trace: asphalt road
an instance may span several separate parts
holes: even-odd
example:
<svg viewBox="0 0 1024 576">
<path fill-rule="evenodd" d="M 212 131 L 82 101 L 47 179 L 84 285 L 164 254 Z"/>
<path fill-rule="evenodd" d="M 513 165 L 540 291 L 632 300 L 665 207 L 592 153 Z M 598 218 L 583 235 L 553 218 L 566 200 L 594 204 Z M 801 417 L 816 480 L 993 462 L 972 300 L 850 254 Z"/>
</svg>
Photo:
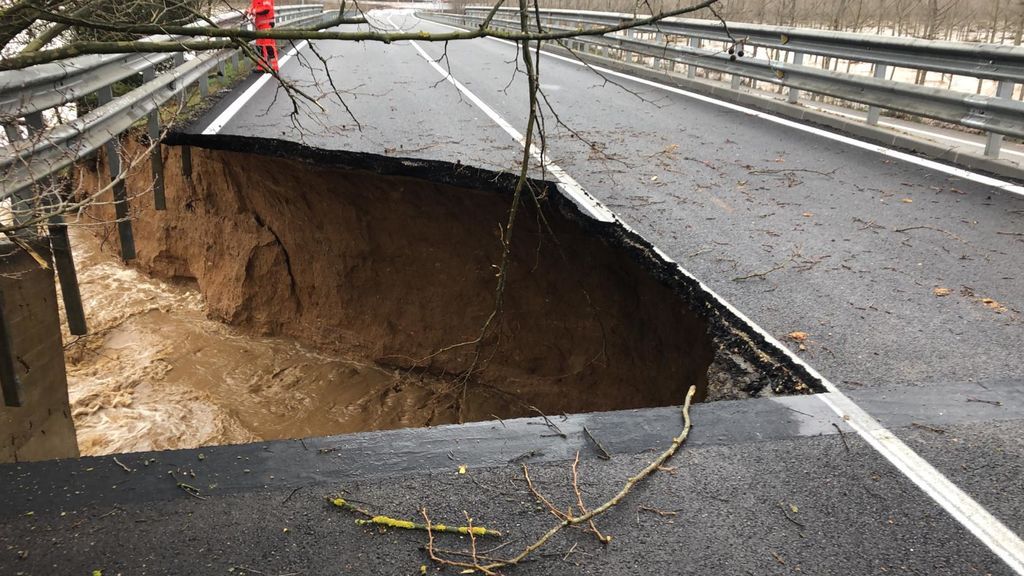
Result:
<svg viewBox="0 0 1024 576">
<path fill-rule="evenodd" d="M 415 520 L 425 507 L 433 521 L 458 522 L 467 510 L 477 524 L 505 532 L 502 540 L 479 542 L 482 550 L 505 544 L 495 555 L 510 556 L 556 522 L 525 487 L 521 466 L 527 464 L 536 487 L 562 508 L 571 503 L 571 458 L 580 450 L 579 487 L 590 506 L 611 496 L 629 476 L 646 464 L 682 426 L 676 409 L 660 409 L 554 418 L 565 439 L 549 432 L 540 418 L 268 443 L 35 463 L 0 467 L 0 488 L 7 502 L 0 512 L 0 569 L 10 574 L 204 574 L 417 574 L 426 561 L 424 533 L 356 526 L 354 515 L 326 504 L 325 497 L 342 496 L 374 513 Z M 607 549 L 583 531 L 571 530 L 511 574 L 942 574 L 1013 574 L 1009 569 L 854 434 L 830 411 L 814 397 L 721 402 L 695 406 L 692 436 L 667 470 L 656 474 L 599 521 L 600 529 L 614 538 Z M 927 407 L 903 408 L 891 417 L 907 421 L 927 417 Z M 971 425 L 943 421 L 948 436 L 971 437 Z M 464 537 L 441 535 L 437 546 L 446 549 L 467 547 Z M 600 459 L 584 427 L 611 453 L 611 460 Z M 1020 514 L 1020 502 L 1004 493 L 1004 509 Z M 923 446 L 933 446 L 935 431 L 921 430 Z M 1018 393 L 1012 408 L 1024 408 Z M 179 482 L 198 490 L 189 495 Z M 964 391 L 945 389 L 948 398 Z"/>
<path fill-rule="evenodd" d="M 626 222 L 780 340 L 797 329 L 810 335 L 801 357 L 1013 531 L 1024 533 L 1024 391 L 1024 323 L 1024 197 L 631 80 L 600 76 L 576 64 L 545 56 L 541 65 L 549 157 Z M 452 523 L 467 509 L 478 522 L 508 531 L 519 546 L 552 522 L 524 488 L 517 458 L 527 453 L 538 486 L 565 502 L 570 456 L 583 449 L 583 491 L 593 503 L 609 494 L 678 427 L 678 414 L 663 409 L 609 416 L 602 422 L 565 421 L 569 439 L 544 438 L 526 422 L 375 434 L 200 450 L 122 456 L 127 472 L 109 458 L 0 467 L 0 488 L 11 504 L 0 511 L 0 566 L 32 573 L 205 573 L 414 574 L 425 561 L 422 534 L 361 528 L 322 500 L 340 491 L 385 514 L 414 518 L 421 507 Z M 675 473 L 658 473 L 601 523 L 616 538 L 607 550 L 577 531 L 553 543 L 550 552 L 516 571 L 528 574 L 594 573 L 781 574 L 1013 574 L 1009 567 L 815 397 L 696 406 L 694 437 L 674 461 Z M 343 98 L 322 97 L 323 111 L 305 105 L 293 116 L 291 101 L 271 86 L 258 91 L 218 133 L 296 140 L 317 147 L 456 162 L 494 170 L 515 170 L 522 149 L 478 104 L 442 77 L 410 43 L 353 45 L 322 42 L 300 54 L 283 72 L 307 91 L 327 93 L 332 78 Z M 418 46 L 518 131 L 526 124 L 525 77 L 515 71 L 515 47 L 497 40 Z M 187 130 L 200 133 L 248 88 L 237 88 Z M 444 30 L 401 13 L 377 13 L 377 24 Z M 584 423 L 611 448 L 612 461 L 598 460 L 580 432 Z M 187 495 L 168 473 L 193 478 L 206 500 Z M 456 474 L 458 464 L 469 464 L 470 474 Z"/>
</svg>

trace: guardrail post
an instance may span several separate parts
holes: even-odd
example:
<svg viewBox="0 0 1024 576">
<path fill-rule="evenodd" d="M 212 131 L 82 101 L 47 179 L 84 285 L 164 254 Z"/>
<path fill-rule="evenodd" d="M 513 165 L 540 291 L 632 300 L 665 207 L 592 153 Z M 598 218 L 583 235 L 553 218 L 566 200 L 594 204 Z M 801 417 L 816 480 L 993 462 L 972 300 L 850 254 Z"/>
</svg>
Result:
<svg viewBox="0 0 1024 576">
<path fill-rule="evenodd" d="M 693 64 L 689 64 L 687 67 L 687 77 L 690 79 L 694 79 L 696 75 L 696 66 Z M 701 41 L 700 38 L 692 37 L 689 40 L 689 46 L 695 49 L 699 49 L 701 45 Z"/>
<path fill-rule="evenodd" d="M 876 126 L 879 120 L 881 109 L 876 106 L 870 106 L 868 110 L 867 121 L 866 119 L 868 125 Z M 884 79 L 887 73 L 887 65 L 883 64 L 876 64 L 874 70 L 873 77 L 877 79 Z"/>
<path fill-rule="evenodd" d="M 989 157 L 998 158 L 1000 154 L 1001 146 L 1003 139 L 1003 135 L 991 132 L 989 132 L 987 137 L 984 155 Z M 1012 97 L 1015 82 L 1002 80 L 997 85 L 996 97 L 1006 99 Z"/>
<path fill-rule="evenodd" d="M 4 313 L 3 293 L 0 293 L 0 385 L 5 405 L 11 407 L 22 407 L 21 386 L 15 370 L 11 341 L 12 334 Z"/>
<path fill-rule="evenodd" d="M 117 227 L 120 243 L 122 260 L 133 260 L 136 256 L 132 227 L 128 207 L 125 181 L 122 177 L 120 157 L 118 150 L 118 139 L 116 135 L 104 145 L 105 146 L 110 177 L 113 183 L 112 187 Z M 96 92 L 101 106 L 113 100 L 111 86 L 107 86 Z"/>
<path fill-rule="evenodd" d="M 148 115 L 147 124 L 147 130 L 151 148 L 150 155 L 154 197 L 154 208 L 161 211 L 166 209 L 163 160 L 161 147 L 159 143 L 161 134 L 160 111 L 158 107 Z M 146 69 L 143 73 L 143 81 L 147 82 L 155 78 L 155 71 L 152 67 Z"/>
<path fill-rule="evenodd" d="M 198 81 L 198 87 L 199 93 L 201 98 L 206 98 L 209 93 L 209 81 L 207 73 L 203 73 L 200 77 Z"/>
<path fill-rule="evenodd" d="M 731 89 L 735 90 L 739 90 L 741 86 L 741 77 L 736 74 L 731 74 Z"/>
<path fill-rule="evenodd" d="M 8 141 L 12 143 L 16 141 L 21 140 L 21 134 L 19 129 L 16 123 L 12 122 L 3 125 L 4 129 Z"/>
<path fill-rule="evenodd" d="M 800 91 L 794 88 L 790 87 L 787 94 L 787 101 L 792 104 L 798 103 L 799 99 Z M 793 55 L 793 65 L 798 66 L 802 65 L 804 53 L 800 52 L 795 52 Z"/>
<path fill-rule="evenodd" d="M 65 309 L 65 316 L 70 335 L 80 336 L 88 333 L 78 280 L 69 238 L 66 222 L 61 214 L 54 214 L 48 220 L 48 232 L 54 264 L 57 274 Z"/>
<path fill-rule="evenodd" d="M 173 67 L 177 68 L 183 65 L 185 61 L 184 54 L 183 52 L 178 52 L 173 55 Z M 170 85 L 175 95 L 180 91 L 187 87 L 180 84 L 180 80 L 176 80 Z"/>
<path fill-rule="evenodd" d="M 78 336 L 87 334 L 87 329 L 81 295 L 66 225 L 62 213 L 52 213 L 48 219 L 47 227 L 53 261 L 60 285 L 65 309 L 65 316 L 70 334 Z M 37 112 L 26 116 L 30 137 L 39 134 L 46 128 L 41 113 Z M 58 193 L 52 175 L 39 179 L 44 187 L 50 190 L 47 200 L 42 203 L 48 207 L 64 199 L 56 197 Z"/>
<path fill-rule="evenodd" d="M 231 57 L 231 61 L 233 70 L 236 75 L 240 73 L 239 67 L 240 63 L 239 56 L 239 52 L 235 51 Z"/>
</svg>

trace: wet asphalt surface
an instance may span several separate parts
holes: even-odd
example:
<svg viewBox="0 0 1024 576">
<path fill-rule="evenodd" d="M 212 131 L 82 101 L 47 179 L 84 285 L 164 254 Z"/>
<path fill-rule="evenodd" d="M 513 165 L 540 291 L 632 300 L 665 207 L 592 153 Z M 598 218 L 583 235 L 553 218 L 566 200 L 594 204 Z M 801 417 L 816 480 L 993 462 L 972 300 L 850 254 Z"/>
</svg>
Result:
<svg viewBox="0 0 1024 576">
<path fill-rule="evenodd" d="M 1013 530 L 1024 532 L 1024 423 L 1024 346 L 1024 198 L 621 79 L 609 82 L 578 66 L 547 57 L 541 65 L 549 155 L 594 196 L 756 322 L 781 339 L 794 330 L 809 334 L 800 355 Z M 581 486 L 589 504 L 608 496 L 676 432 L 678 414 L 663 409 L 625 414 L 594 426 L 614 456 L 601 461 L 570 419 L 567 439 L 542 435 L 535 423 L 390 433 L 119 457 L 134 472 L 126 472 L 109 458 L 0 468 L 0 485 L 11 504 L 0 513 L 0 567 L 4 573 L 76 574 L 102 568 L 105 574 L 246 574 L 415 574 L 426 560 L 423 534 L 358 527 L 351 516 L 324 503 L 324 495 L 342 493 L 381 513 L 412 518 L 425 506 L 435 520 L 458 521 L 466 509 L 479 523 L 507 531 L 515 549 L 553 522 L 522 485 L 522 454 L 540 488 L 566 506 L 570 458 L 582 449 Z M 675 473 L 658 473 L 600 523 L 615 539 L 606 550 L 581 530 L 557 538 L 545 554 L 514 570 L 518 573 L 857 574 L 1010 574 L 1007 566 L 812 398 L 721 403 L 696 407 L 693 441 L 674 459 Z M 521 148 L 405 43 L 386 46 L 318 44 L 355 121 L 333 97 L 291 119 L 288 99 L 266 87 L 220 133 L 288 139 L 319 147 L 457 162 L 495 170 L 515 170 Z M 515 47 L 495 41 L 450 44 L 440 64 L 520 131 L 526 125 L 525 77 L 514 72 Z M 327 85 L 322 63 L 306 50 L 310 69 L 289 62 L 285 74 L 310 89 Z M 242 91 L 242 85 L 188 129 L 198 132 Z M 207 499 L 194 498 L 178 488 L 169 471 L 197 487 Z M 396 15 L 395 24 L 443 28 Z M 419 44 L 437 59 L 444 47 Z"/>
<path fill-rule="evenodd" d="M 0 564 L 7 573 L 46 574 L 218 574 L 416 574 L 427 561 L 423 532 L 357 526 L 355 514 L 330 506 L 325 498 L 341 496 L 373 513 L 416 521 L 424 508 L 434 522 L 459 523 L 469 511 L 475 524 L 504 532 L 501 540 L 480 539 L 480 551 L 504 545 L 489 555 L 503 557 L 524 546 L 556 522 L 528 491 L 521 467 L 527 465 L 536 488 L 562 509 L 572 503 L 571 458 L 580 451 L 579 488 L 590 506 L 611 496 L 627 478 L 663 450 L 682 424 L 675 408 L 553 418 L 561 438 L 540 418 L 190 450 L 132 454 L 0 467 L 0 487 L 10 503 L 0 511 Z M 557 537 L 532 560 L 508 572 L 526 574 L 875 574 L 1012 574 L 1005 566 L 866 445 L 815 397 L 716 402 L 692 408 L 695 425 L 689 441 L 664 470 L 638 485 L 626 499 L 599 520 L 600 529 L 614 538 L 606 548 L 586 532 L 572 529 Z M 975 441 L 977 424 L 945 422 L 943 440 Z M 907 431 L 916 447 L 938 451 L 935 429 Z M 436 544 L 441 549 L 466 549 L 469 543 L 459 535 L 439 535 Z M 922 419 L 932 407 L 918 406 L 891 416 L 897 419 Z M 1005 493 L 1002 507 L 1020 518 L 1020 501 Z M 584 426 L 612 456 L 605 461 L 582 431 Z M 987 462 L 991 453 L 979 451 L 971 465 Z M 1021 451 L 1020 441 L 997 448 Z M 952 398 L 964 390 L 943 389 Z"/>
</svg>

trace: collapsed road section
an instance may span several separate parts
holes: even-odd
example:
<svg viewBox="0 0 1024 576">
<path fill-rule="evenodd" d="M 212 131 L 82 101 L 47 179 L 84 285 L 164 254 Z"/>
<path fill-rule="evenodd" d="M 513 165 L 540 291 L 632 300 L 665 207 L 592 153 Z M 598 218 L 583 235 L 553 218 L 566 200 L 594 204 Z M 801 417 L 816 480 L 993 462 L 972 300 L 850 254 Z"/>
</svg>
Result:
<svg viewBox="0 0 1024 576">
<path fill-rule="evenodd" d="M 266 439 L 518 417 L 677 405 L 690 385 L 697 385 L 700 400 L 737 399 L 769 394 L 810 393 L 821 386 L 659 253 L 646 240 L 617 222 L 598 222 L 586 215 L 550 181 L 532 180 L 510 244 L 511 262 L 502 308 L 482 340 L 481 330 L 495 309 L 495 282 L 516 177 L 445 162 L 401 159 L 311 148 L 288 142 L 257 138 L 171 134 L 164 149 L 166 210 L 154 210 L 148 169 L 129 174 L 137 268 L 159 278 L 196 283 L 210 317 L 258 335 L 286 335 L 335 355 L 375 365 L 392 375 L 369 386 L 335 382 L 328 398 L 312 398 L 317 425 L 294 434 L 280 428 L 251 436 Z M 102 156 L 78 170 L 79 191 L 101 190 L 108 182 Z M 98 201 L 90 210 L 99 222 L 114 222 L 112 205 Z M 117 239 L 110 224 L 93 228 L 100 237 Z M 125 141 L 126 155 L 144 144 Z M 244 389 L 235 399 L 245 403 Z"/>
</svg>

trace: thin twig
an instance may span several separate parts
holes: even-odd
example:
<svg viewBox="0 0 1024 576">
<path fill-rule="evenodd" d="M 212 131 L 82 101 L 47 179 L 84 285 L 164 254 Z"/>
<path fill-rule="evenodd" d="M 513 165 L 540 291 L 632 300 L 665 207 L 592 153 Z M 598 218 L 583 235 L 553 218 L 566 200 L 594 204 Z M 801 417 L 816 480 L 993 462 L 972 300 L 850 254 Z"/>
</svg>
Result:
<svg viewBox="0 0 1024 576">
<path fill-rule="evenodd" d="M 601 505 L 582 515 L 566 519 L 551 528 L 516 556 L 506 561 L 489 564 L 482 567 L 488 570 L 495 570 L 520 563 L 536 550 L 542 547 L 554 536 L 567 526 L 582 524 L 618 505 L 632 490 L 636 484 L 649 476 L 672 457 L 687 438 L 692 425 L 689 412 L 692 399 L 696 392 L 696 386 L 691 386 L 688 391 L 681 411 L 684 421 L 683 428 L 679 435 L 673 438 L 671 445 L 662 453 L 645 467 L 628 479 L 619 491 L 610 499 Z"/>
<path fill-rule="evenodd" d="M 989 404 L 995 406 L 1001 406 L 1004 404 L 1000 401 L 997 401 L 981 399 L 973 398 L 967 398 L 966 401 L 968 402 L 972 402 Z"/>
<path fill-rule="evenodd" d="M 849 444 L 848 444 L 844 433 L 837 423 L 833 422 L 832 424 L 836 429 L 838 433 L 847 452 L 851 451 L 850 450 Z"/>
<path fill-rule="evenodd" d="M 577 451 L 572 467 L 572 484 L 577 500 L 578 505 L 582 514 L 586 514 L 587 512 L 578 483 L 578 475 L 579 451 Z M 590 530 L 601 543 L 605 545 L 609 544 L 612 540 L 611 536 L 604 536 L 597 527 L 593 517 L 589 522 Z"/>
<path fill-rule="evenodd" d="M 555 424 L 540 410 L 536 407 L 532 405 L 528 407 L 533 411 L 539 414 L 543 419 L 545 424 L 548 428 L 552 430 L 559 436 L 563 438 L 569 438 L 565 433 L 561 431 L 559 427 Z"/>
<path fill-rule="evenodd" d="M 735 277 L 732 280 L 736 282 L 742 281 L 750 279 L 757 277 L 764 277 L 769 274 L 784 268 L 789 261 L 785 261 L 767 270 L 753 273 L 747 275 Z"/>
</svg>

